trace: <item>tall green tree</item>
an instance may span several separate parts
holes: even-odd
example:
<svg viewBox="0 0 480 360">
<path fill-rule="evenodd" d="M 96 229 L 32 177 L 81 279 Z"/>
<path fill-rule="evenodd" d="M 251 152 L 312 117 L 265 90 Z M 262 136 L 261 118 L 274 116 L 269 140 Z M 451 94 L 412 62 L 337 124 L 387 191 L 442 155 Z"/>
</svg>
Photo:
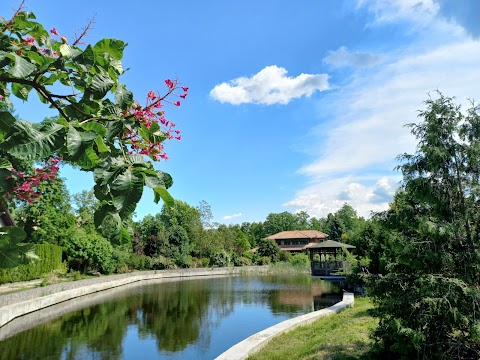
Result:
<svg viewBox="0 0 480 360">
<path fill-rule="evenodd" d="M 418 142 L 415 154 L 401 154 L 399 168 L 403 175 L 403 185 L 397 194 L 389 210 L 380 216 L 385 231 L 383 240 L 385 265 L 381 273 L 370 278 L 370 292 L 378 306 L 379 326 L 374 335 L 377 348 L 383 359 L 480 359 L 480 236 L 480 165 L 480 116 L 475 105 L 463 113 L 453 99 L 438 93 L 438 98 L 426 100 L 426 109 L 420 112 L 421 122 L 409 125 Z"/>
<path fill-rule="evenodd" d="M 95 197 L 93 190 L 83 190 L 79 193 L 77 193 L 72 196 L 73 202 L 76 208 L 75 212 L 77 216 L 77 225 L 83 228 L 87 228 L 91 231 L 93 231 L 95 226 L 94 223 L 94 215 L 100 204 L 98 200 Z"/>
<path fill-rule="evenodd" d="M 63 245 L 68 240 L 70 230 L 75 224 L 75 217 L 73 214 L 70 199 L 70 195 L 67 189 L 64 180 L 60 177 L 58 177 L 47 184 L 40 184 L 39 189 L 41 195 L 37 200 L 32 203 L 27 203 L 17 209 L 15 214 L 18 225 L 24 228 L 27 235 L 26 241 L 36 243 L 50 243 L 59 245 Z"/>
</svg>

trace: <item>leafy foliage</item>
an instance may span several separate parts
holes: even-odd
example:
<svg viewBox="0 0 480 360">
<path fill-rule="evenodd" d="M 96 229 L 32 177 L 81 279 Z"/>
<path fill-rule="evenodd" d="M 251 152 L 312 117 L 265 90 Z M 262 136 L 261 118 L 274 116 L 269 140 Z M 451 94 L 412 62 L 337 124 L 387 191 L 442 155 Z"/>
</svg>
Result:
<svg viewBox="0 0 480 360">
<path fill-rule="evenodd" d="M 33 259 L 37 258 L 33 250 L 33 244 L 27 244 L 23 242 L 27 236 L 24 230 L 18 227 L 0 227 L 0 262 L 3 268 L 9 268 L 14 267 L 26 260 L 28 258 Z"/>
<path fill-rule="evenodd" d="M 480 227 L 479 181 L 480 137 L 478 108 L 474 105 L 464 114 L 452 99 L 439 94 L 438 98 L 426 100 L 426 109 L 420 112 L 421 122 L 409 125 L 418 141 L 416 153 L 400 155 L 403 184 L 387 212 L 377 215 L 383 230 L 378 232 L 378 246 L 383 249 L 377 268 L 380 274 L 370 276 L 370 293 L 377 304 L 380 325 L 373 335 L 381 358 L 398 359 L 477 359 L 480 355 L 479 319 L 480 301 Z"/>
<path fill-rule="evenodd" d="M 34 247 L 34 252 L 38 259 L 38 260 L 10 268 L 0 269 L 0 283 L 5 283 L 12 282 L 33 280 L 41 277 L 45 274 L 55 271 L 66 272 L 66 263 L 62 261 L 62 249 L 60 246 L 49 244 L 43 244 L 33 245 L 29 245 Z"/>
<path fill-rule="evenodd" d="M 174 202 L 167 190 L 173 183 L 169 175 L 154 169 L 152 161 L 146 161 L 143 156 L 147 156 L 152 160 L 167 159 L 162 143 L 165 139 L 178 138 L 179 131 L 171 129 L 176 125 L 165 119 L 163 112 L 156 112 L 164 99 L 180 88 L 184 91 L 184 99 L 188 88 L 179 86 L 177 81 L 166 80 L 167 89 L 165 96 L 149 91 L 145 107 L 134 101 L 134 96 L 119 79 L 124 72 L 121 62 L 126 43 L 116 39 L 104 39 L 82 49 L 79 44 L 89 28 L 71 44 L 54 29 L 49 32 L 37 21 L 33 12 L 17 11 L 11 20 L 0 19 L 0 80 L 0 171 L 0 196 L 4 197 L 18 185 L 11 180 L 12 163 L 10 159 L 40 161 L 54 155 L 83 170 L 94 172 L 95 194 L 100 203 L 95 215 L 95 223 L 104 235 L 118 242 L 127 241 L 130 237 L 126 220 L 131 216 L 143 192 L 144 185 L 153 188 L 156 203 L 162 198 L 169 206 Z M 42 102 L 58 111 L 58 117 L 48 122 L 39 124 L 17 119 L 11 114 L 11 96 L 27 101 L 32 92 L 37 94 Z"/>
</svg>

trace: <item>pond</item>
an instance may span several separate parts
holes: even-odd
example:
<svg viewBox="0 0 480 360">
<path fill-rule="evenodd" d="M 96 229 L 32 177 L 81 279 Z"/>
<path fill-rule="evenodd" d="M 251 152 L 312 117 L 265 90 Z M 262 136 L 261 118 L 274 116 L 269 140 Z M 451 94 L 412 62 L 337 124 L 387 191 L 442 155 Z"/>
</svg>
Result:
<svg viewBox="0 0 480 360">
<path fill-rule="evenodd" d="M 212 359 L 248 336 L 289 318 L 330 306 L 341 300 L 342 295 L 336 285 L 305 275 L 252 275 L 218 277 L 145 281 L 68 301 L 14 320 L 0 329 L 0 358 L 6 359 Z"/>
</svg>

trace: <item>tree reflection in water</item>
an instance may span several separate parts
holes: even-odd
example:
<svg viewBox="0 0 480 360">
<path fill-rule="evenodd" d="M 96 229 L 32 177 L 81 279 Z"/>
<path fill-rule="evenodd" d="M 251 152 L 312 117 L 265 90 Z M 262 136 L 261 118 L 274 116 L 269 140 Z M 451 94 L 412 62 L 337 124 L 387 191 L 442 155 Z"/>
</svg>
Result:
<svg viewBox="0 0 480 360">
<path fill-rule="evenodd" d="M 212 348 L 218 348 L 211 339 L 223 342 L 221 346 L 226 347 L 229 340 L 222 338 L 222 334 L 214 333 L 220 324 L 234 312 L 237 305 L 262 308 L 270 313 L 269 323 L 254 325 L 264 327 L 268 327 L 279 321 L 276 317 L 280 315 L 286 318 L 312 311 L 316 302 L 327 294 L 339 291 L 336 287 L 305 275 L 299 276 L 245 276 L 187 280 L 138 286 L 115 294 L 108 300 L 96 305 L 72 312 L 29 329 L 0 342 L 1 359 L 80 359 L 84 358 L 113 359 L 125 359 L 126 334 L 133 329 L 138 333 L 136 342 L 154 339 L 158 350 L 158 358 L 162 358 L 162 354 L 169 358 L 179 356 L 192 345 L 207 358 L 212 357 Z M 338 294 L 325 305 L 339 300 Z"/>
</svg>

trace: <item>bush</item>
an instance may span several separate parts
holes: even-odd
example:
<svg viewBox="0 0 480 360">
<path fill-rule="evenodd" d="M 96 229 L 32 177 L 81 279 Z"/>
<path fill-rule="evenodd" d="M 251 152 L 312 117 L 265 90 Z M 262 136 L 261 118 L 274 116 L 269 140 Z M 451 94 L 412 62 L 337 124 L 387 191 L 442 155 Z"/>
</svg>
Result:
<svg viewBox="0 0 480 360">
<path fill-rule="evenodd" d="M 242 257 L 235 258 L 234 265 L 237 266 L 251 266 L 252 264 L 252 260 L 246 257 L 242 256 Z"/>
<path fill-rule="evenodd" d="M 178 267 L 177 266 L 173 260 L 169 258 L 163 256 L 153 257 L 153 269 L 159 270 L 168 269 L 175 269 Z"/>
<path fill-rule="evenodd" d="M 109 241 L 97 233 L 88 233 L 84 230 L 80 228 L 77 228 L 72 231 L 70 238 L 66 243 L 65 246 L 66 253 L 71 267 L 75 270 L 79 270 L 85 273 L 89 267 L 106 274 L 113 272 L 115 269 L 115 263 L 113 257 L 113 247 Z"/>
<path fill-rule="evenodd" d="M 302 267 L 306 267 L 310 265 L 310 263 L 309 256 L 306 254 L 301 253 L 293 255 L 289 261 L 290 264 L 294 266 Z"/>
<path fill-rule="evenodd" d="M 206 267 L 210 267 L 210 263 L 211 263 L 209 258 L 201 258 L 201 267 L 206 268 Z"/>
<path fill-rule="evenodd" d="M 283 250 L 279 252 L 279 261 L 286 262 L 287 262 L 291 259 L 292 255 L 291 252 Z"/>
<path fill-rule="evenodd" d="M 0 283 L 4 283 L 22 281 L 26 281 L 40 278 L 53 271 L 58 271 L 64 273 L 67 271 L 67 264 L 62 261 L 62 247 L 51 244 L 39 244 L 35 246 L 35 252 L 39 258 L 39 260 L 31 262 L 27 264 L 20 265 L 14 268 L 0 269 Z"/>
<path fill-rule="evenodd" d="M 227 267 L 230 263 L 230 258 L 229 254 L 224 251 L 220 252 L 219 252 L 214 255 L 212 261 L 213 265 L 219 267 Z"/>
<path fill-rule="evenodd" d="M 264 256 L 259 258 L 258 263 L 260 265 L 270 265 L 272 263 L 271 258 L 267 256 Z"/>
</svg>

